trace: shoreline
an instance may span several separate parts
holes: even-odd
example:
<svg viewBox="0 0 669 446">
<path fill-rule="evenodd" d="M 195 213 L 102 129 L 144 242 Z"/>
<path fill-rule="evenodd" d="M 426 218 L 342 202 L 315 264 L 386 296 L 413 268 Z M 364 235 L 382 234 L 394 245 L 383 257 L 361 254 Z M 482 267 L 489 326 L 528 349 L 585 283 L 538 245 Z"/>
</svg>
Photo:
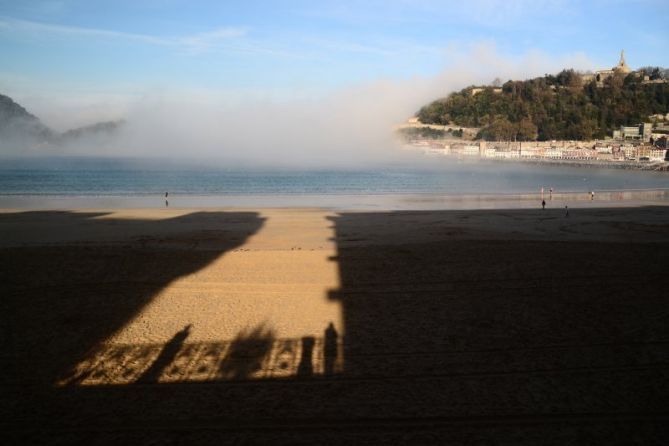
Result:
<svg viewBox="0 0 669 446">
<path fill-rule="evenodd" d="M 242 195 L 237 194 L 221 195 L 170 195 L 167 209 L 186 208 L 315 208 L 335 210 L 423 210 L 470 209 L 535 208 L 542 200 L 541 191 L 513 193 L 473 193 L 451 194 L 429 193 L 396 194 L 392 193 L 366 194 L 264 194 Z M 166 209 L 164 197 L 152 195 L 98 195 L 94 196 L 78 195 L 0 195 L 0 210 L 94 209 L 98 208 L 115 209 Z M 552 198 L 545 188 L 543 196 L 549 208 L 556 204 L 580 207 L 624 207 L 646 205 L 669 205 L 669 188 L 663 189 L 640 189 L 596 190 L 594 201 L 587 191 L 554 192 Z"/>
<path fill-rule="evenodd" d="M 508 160 L 502 159 L 489 159 L 486 161 L 505 163 L 512 163 L 530 165 L 558 167 L 569 167 L 590 169 L 595 168 L 601 168 L 615 170 L 640 171 L 645 172 L 669 172 L 669 162 L 664 161 L 660 162 L 656 161 L 655 162 L 619 161 L 587 160 L 533 159 L 521 159 Z"/>
</svg>

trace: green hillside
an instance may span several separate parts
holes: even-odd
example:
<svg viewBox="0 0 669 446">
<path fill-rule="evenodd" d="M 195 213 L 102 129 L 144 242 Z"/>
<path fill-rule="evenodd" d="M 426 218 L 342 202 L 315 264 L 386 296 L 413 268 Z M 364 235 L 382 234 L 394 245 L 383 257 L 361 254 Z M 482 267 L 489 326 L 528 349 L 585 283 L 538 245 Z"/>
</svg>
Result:
<svg viewBox="0 0 669 446">
<path fill-rule="evenodd" d="M 648 120 L 649 115 L 669 112 L 669 83 L 644 83 L 639 75 L 633 73 L 626 76 L 618 74 L 606 79 L 603 86 L 598 87 L 595 80 L 583 84 L 581 76 L 573 70 L 565 70 L 556 75 L 551 75 L 523 81 L 509 81 L 502 85 L 501 90 L 487 87 L 473 95 L 472 86 L 426 105 L 416 114 L 422 123 L 453 125 L 465 127 L 481 127 L 480 138 L 491 140 L 549 140 L 558 139 L 581 140 L 605 137 L 621 125 L 633 125 Z"/>
</svg>

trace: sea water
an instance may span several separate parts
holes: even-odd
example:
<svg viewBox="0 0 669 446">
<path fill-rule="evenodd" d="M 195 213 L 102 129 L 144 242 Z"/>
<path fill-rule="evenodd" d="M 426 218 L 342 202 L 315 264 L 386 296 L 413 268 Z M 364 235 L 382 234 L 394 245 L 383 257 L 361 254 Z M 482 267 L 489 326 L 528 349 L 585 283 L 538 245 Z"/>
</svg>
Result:
<svg viewBox="0 0 669 446">
<path fill-rule="evenodd" d="M 556 192 L 578 192 L 669 188 L 669 173 L 505 163 L 449 162 L 435 162 L 429 166 L 411 167 L 397 165 L 362 169 L 288 169 L 207 167 L 189 165 L 182 167 L 174 164 L 127 160 L 55 158 L 49 159 L 0 160 L 0 207 L 8 207 L 20 202 L 23 197 L 41 197 L 41 202 L 55 197 L 98 197 L 117 198 L 116 202 L 122 202 L 121 198 L 144 198 L 138 202 L 149 203 L 168 192 L 171 197 L 227 197 L 225 205 L 235 205 L 229 197 L 304 197 L 300 203 L 309 204 L 309 197 L 366 196 L 439 194 L 456 195 L 479 194 L 518 194 L 537 193 L 542 187 L 546 194 L 551 188 Z M 312 200 L 316 206 L 320 200 Z"/>
</svg>

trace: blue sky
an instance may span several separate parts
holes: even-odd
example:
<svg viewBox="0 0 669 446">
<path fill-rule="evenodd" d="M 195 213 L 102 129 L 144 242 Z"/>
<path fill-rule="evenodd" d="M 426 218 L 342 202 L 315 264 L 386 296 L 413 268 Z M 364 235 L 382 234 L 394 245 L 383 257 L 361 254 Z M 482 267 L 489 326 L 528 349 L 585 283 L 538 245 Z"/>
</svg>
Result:
<svg viewBox="0 0 669 446">
<path fill-rule="evenodd" d="M 530 52 L 539 52 L 549 59 L 579 55 L 594 68 L 614 66 L 621 48 L 625 48 L 629 66 L 656 65 L 669 66 L 669 1 L 656 1 L 523 1 L 470 0 L 466 2 L 406 1 L 331 2 L 311 1 L 182 1 L 172 0 L 100 1 L 88 0 L 58 1 L 0 0 L 0 91 L 39 88 L 62 92 L 134 92 L 151 87 L 229 91 L 282 90 L 325 91 L 380 79 L 409 79 L 415 76 L 433 76 L 448 66 L 450 58 L 467 51 L 470 45 L 483 42 L 512 60 Z"/>
</svg>

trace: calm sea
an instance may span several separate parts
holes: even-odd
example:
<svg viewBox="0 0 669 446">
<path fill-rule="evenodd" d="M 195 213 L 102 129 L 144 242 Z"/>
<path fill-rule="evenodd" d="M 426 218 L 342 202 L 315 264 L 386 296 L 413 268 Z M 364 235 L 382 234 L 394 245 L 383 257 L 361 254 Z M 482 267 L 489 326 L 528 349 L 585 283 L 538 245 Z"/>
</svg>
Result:
<svg viewBox="0 0 669 446">
<path fill-rule="evenodd" d="M 72 159 L 6 160 L 0 162 L 0 206 L 21 196 L 62 197 L 162 197 L 167 190 L 171 196 L 263 196 L 320 195 L 449 194 L 500 194 L 535 193 L 542 187 L 561 192 L 577 192 L 631 189 L 669 188 L 669 174 L 635 171 L 494 163 L 490 164 L 445 162 L 437 161 L 428 165 L 411 168 L 397 166 L 360 170 L 288 170 L 194 167 L 178 168 L 171 164 L 120 160 Z"/>
</svg>

